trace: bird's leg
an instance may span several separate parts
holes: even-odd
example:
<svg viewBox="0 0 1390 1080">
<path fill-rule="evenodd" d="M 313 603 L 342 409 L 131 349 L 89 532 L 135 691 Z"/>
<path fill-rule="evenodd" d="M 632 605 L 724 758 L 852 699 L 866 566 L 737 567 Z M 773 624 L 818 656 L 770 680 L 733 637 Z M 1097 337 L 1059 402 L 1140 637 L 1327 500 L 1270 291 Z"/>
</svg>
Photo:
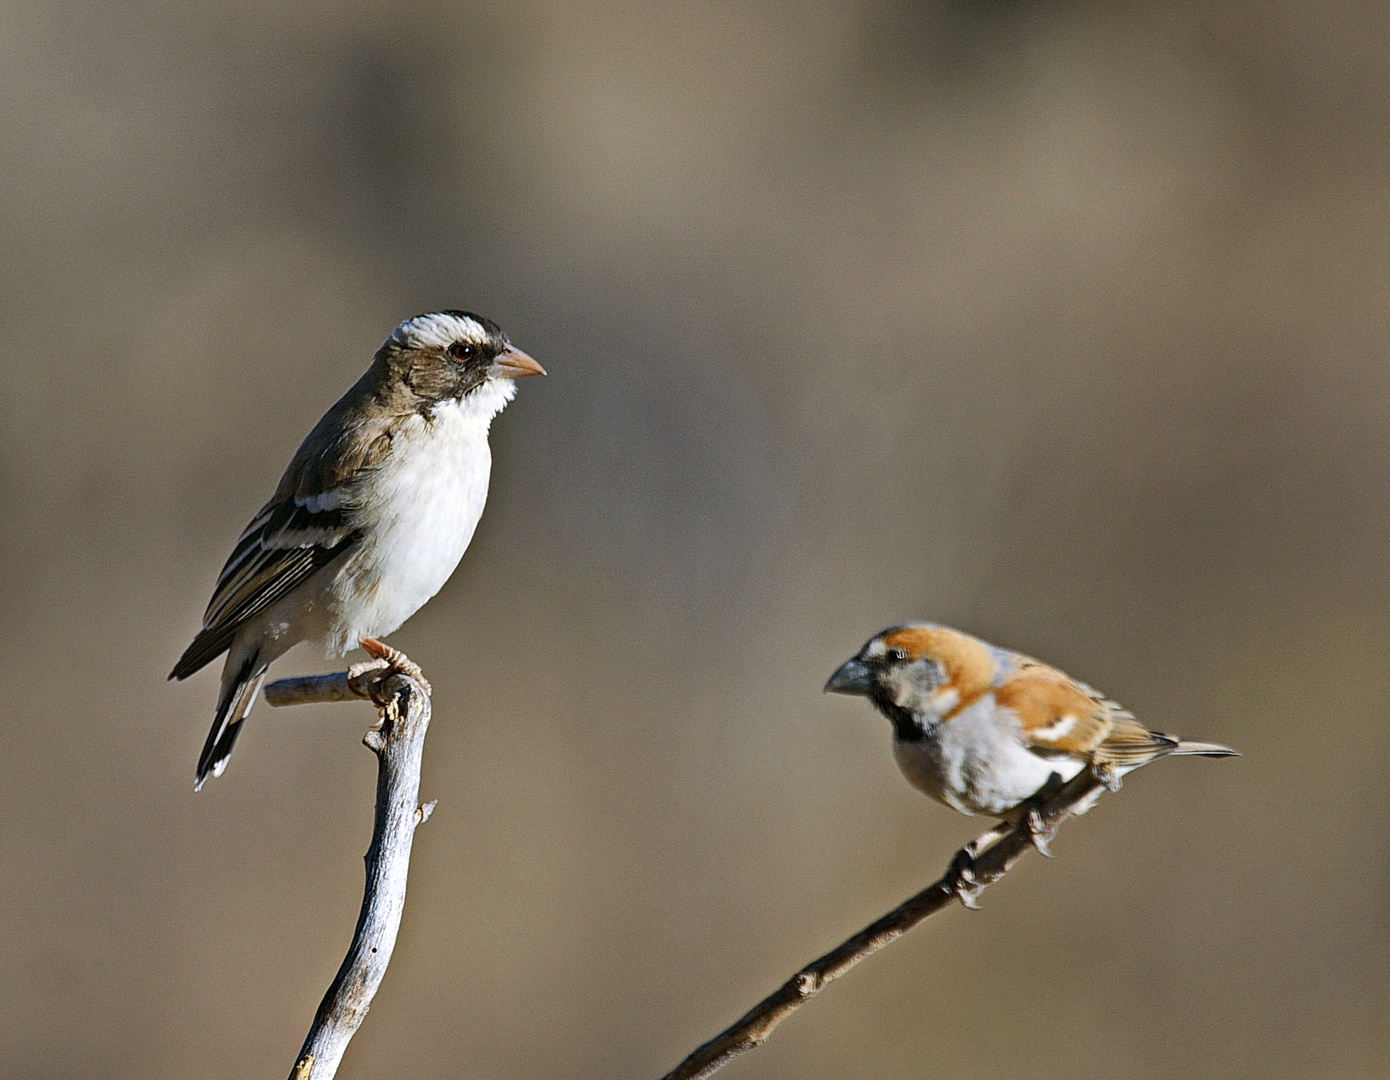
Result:
<svg viewBox="0 0 1390 1080">
<path fill-rule="evenodd" d="M 1049 858 L 1054 857 L 1049 845 L 1056 832 L 1056 826 L 1048 827 L 1044 824 L 1043 819 L 1037 807 L 1030 807 L 1026 812 L 1023 819 L 1023 825 L 1034 848 L 1042 855 Z"/>
<path fill-rule="evenodd" d="M 412 661 L 402 652 L 376 639 L 369 637 L 362 637 L 359 641 L 360 647 L 375 659 L 385 661 L 391 671 L 411 678 L 418 682 L 427 695 L 432 696 L 432 688 L 419 665 Z"/>
<path fill-rule="evenodd" d="M 984 888 L 976 879 L 973 872 L 974 855 L 972 851 L 974 841 L 959 850 L 953 858 L 944 879 L 946 891 L 955 896 L 966 909 L 979 910 L 977 898 Z"/>
<path fill-rule="evenodd" d="M 1102 760 L 1093 760 L 1091 764 L 1092 773 L 1111 793 L 1118 792 L 1121 788 L 1121 776 L 1113 762 Z"/>
<path fill-rule="evenodd" d="M 1023 804 L 1020 822 L 1036 850 L 1042 855 L 1049 858 L 1053 856 L 1049 846 L 1057 830 L 1057 823 L 1047 824 L 1041 812 L 1042 805 L 1063 787 L 1062 777 L 1057 772 L 1053 772 L 1041 788 Z"/>
</svg>

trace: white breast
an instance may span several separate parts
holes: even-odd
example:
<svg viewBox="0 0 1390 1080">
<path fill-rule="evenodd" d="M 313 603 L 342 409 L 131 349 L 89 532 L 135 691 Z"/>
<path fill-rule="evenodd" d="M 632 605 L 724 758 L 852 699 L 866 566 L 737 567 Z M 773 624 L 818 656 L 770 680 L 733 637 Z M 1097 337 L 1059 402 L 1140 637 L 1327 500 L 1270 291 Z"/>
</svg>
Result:
<svg viewBox="0 0 1390 1080">
<path fill-rule="evenodd" d="M 394 436 L 391 450 L 370 488 L 371 497 L 354 516 L 365 536 L 361 546 L 333 577 L 329 590 L 331 615 L 324 644 L 327 651 L 341 653 L 352 649 L 360 637 L 391 634 L 440 589 L 453 573 L 472 537 L 486 502 L 491 462 L 488 434 L 491 418 L 511 396 L 512 382 L 485 385 L 464 403 L 450 402 L 438 407 L 431 418 L 412 416 Z"/>
<path fill-rule="evenodd" d="M 913 742 L 894 740 L 894 756 L 902 772 L 915 787 L 941 802 L 964 813 L 1002 816 L 1038 791 L 1054 771 L 1067 781 L 1079 772 L 1083 763 L 1071 759 L 1047 760 L 1028 750 L 1020 740 L 1017 718 L 997 709 L 993 695 L 987 693 L 950 719 L 939 722 L 923 740 Z"/>
</svg>

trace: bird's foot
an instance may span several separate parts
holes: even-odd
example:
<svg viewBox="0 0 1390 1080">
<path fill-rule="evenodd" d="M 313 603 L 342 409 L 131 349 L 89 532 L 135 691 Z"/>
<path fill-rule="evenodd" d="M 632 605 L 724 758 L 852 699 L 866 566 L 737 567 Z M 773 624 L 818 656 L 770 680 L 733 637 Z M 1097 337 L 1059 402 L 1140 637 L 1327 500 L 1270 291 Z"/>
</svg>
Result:
<svg viewBox="0 0 1390 1080">
<path fill-rule="evenodd" d="M 1058 822 L 1048 824 L 1042 812 L 1043 805 L 1065 785 L 1059 773 L 1053 772 L 1038 792 L 1024 803 L 1021 824 L 1035 849 L 1045 857 L 1053 857 L 1050 847 L 1051 840 L 1056 836 Z"/>
<path fill-rule="evenodd" d="M 1049 858 L 1054 857 L 1049 846 L 1057 831 L 1056 825 L 1047 826 L 1039 809 L 1035 806 L 1031 806 L 1026 810 L 1022 820 L 1022 824 L 1034 848 L 1042 855 Z"/>
<path fill-rule="evenodd" d="M 372 657 L 377 660 L 385 661 L 391 673 L 398 674 L 414 679 L 421 687 L 427 696 L 432 696 L 432 688 L 419 665 L 412 661 L 402 652 L 376 639 L 369 637 L 364 637 L 358 640 L 360 647 Z"/>
<path fill-rule="evenodd" d="M 953 858 L 944 880 L 946 890 L 957 898 L 964 907 L 971 910 L 978 910 L 980 906 L 977 899 L 984 887 L 975 877 L 973 871 L 974 855 L 972 842 L 959 850 Z"/>
<path fill-rule="evenodd" d="M 1122 786 L 1120 773 L 1113 763 L 1108 761 L 1099 760 L 1091 762 L 1091 769 L 1093 776 L 1105 786 L 1110 793 L 1118 792 Z"/>
</svg>

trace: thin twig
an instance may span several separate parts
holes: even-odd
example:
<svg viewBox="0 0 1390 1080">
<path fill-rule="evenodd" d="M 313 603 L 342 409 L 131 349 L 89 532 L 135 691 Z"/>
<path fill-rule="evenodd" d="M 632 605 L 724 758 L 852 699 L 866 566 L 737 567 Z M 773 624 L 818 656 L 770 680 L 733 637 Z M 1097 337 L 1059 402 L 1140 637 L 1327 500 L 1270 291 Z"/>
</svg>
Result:
<svg viewBox="0 0 1390 1080">
<path fill-rule="evenodd" d="M 265 688 L 265 696 L 272 706 L 312 702 L 370 699 L 380 707 L 381 722 L 366 733 L 362 742 L 379 758 L 373 836 L 365 857 L 366 881 L 361 911 L 348 953 L 324 997 L 290 1075 L 290 1080 L 331 1080 L 348 1045 L 364 1017 L 390 962 L 403 910 L 414 829 L 428 817 L 435 804 L 417 805 L 423 745 L 431 714 L 430 699 L 416 679 L 394 672 L 381 663 L 368 663 L 331 675 L 280 680 Z"/>
<path fill-rule="evenodd" d="M 998 834 L 987 834 L 958 852 L 944 876 L 831 951 L 807 965 L 727 1029 L 695 1050 L 661 1080 L 700 1080 L 713 1074 L 735 1057 L 763 1043 L 781 1022 L 830 982 L 957 899 L 972 907 L 979 891 L 1005 876 L 1011 866 L 1040 840 L 1044 843 L 1059 823 L 1072 812 L 1082 812 L 1110 784 L 1087 769 L 1038 805 L 1036 813 L 1023 818 L 982 851 L 977 848 Z"/>
</svg>

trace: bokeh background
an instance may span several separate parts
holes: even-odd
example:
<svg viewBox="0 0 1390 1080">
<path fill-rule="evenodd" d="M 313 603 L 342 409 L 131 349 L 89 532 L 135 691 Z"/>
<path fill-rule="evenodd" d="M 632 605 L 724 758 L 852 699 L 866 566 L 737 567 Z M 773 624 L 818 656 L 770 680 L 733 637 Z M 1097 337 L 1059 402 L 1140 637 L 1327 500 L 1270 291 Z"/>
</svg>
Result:
<svg viewBox="0 0 1390 1080">
<path fill-rule="evenodd" d="M 210 716 L 216 674 L 166 685 L 230 545 L 304 434 L 402 316 L 449 305 L 489 313 L 548 368 L 496 422 L 493 499 L 460 572 L 394 640 L 425 666 L 437 690 L 422 793 L 440 806 L 419 838 L 396 961 L 341 1076 L 655 1078 L 807 961 L 936 876 L 957 844 L 981 829 L 912 792 L 890 762 L 887 724 L 862 703 L 819 693 L 832 668 L 887 623 L 933 617 L 1047 658 L 1115 695 L 1153 726 L 1234 744 L 1242 760 L 1166 762 L 1134 778 L 986 897 L 983 913 L 946 912 L 835 984 L 727 1077 L 1364 1078 L 1384 1076 L 1390 1043 L 1390 99 L 1390 16 L 1381 4 L 934 2 L 104 3 L 16 0 L 0 8 L 0 612 L 9 678 L 0 755 L 0 1077 L 282 1077 L 353 929 L 375 777 L 364 706 L 257 712 L 227 774 L 194 797 L 191 771 Z M 329 662 L 295 652 L 278 670 L 324 670 Z"/>
</svg>

